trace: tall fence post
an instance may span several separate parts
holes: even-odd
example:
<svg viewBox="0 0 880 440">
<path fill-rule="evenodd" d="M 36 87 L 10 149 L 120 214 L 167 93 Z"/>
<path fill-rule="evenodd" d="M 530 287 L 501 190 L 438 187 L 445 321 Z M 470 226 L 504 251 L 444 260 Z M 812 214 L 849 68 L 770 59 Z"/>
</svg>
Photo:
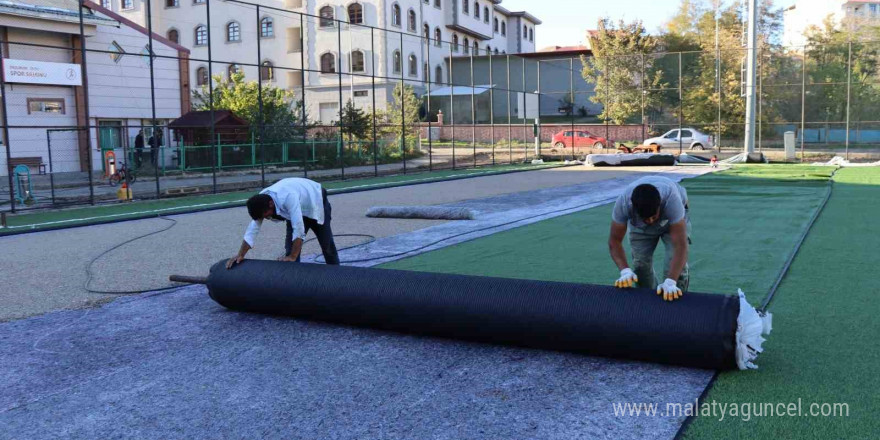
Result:
<svg viewBox="0 0 880 440">
<path fill-rule="evenodd" d="M 5 75 L 0 75 L 0 104 L 2 104 L 2 120 L 3 142 L 5 149 L 7 178 L 9 186 L 9 194 L 10 208 L 12 213 L 16 213 L 16 203 L 14 185 L 14 178 L 11 165 L 11 145 L 8 124 L 7 90 L 6 88 Z M 8 45 L 0 44 L 0 60 L 4 59 L 10 55 L 3 52 L 4 47 L 8 47 Z M 9 38 L 4 31 L 3 38 Z M 89 185 L 91 188 L 91 179 L 89 179 Z"/>
<path fill-rule="evenodd" d="M 370 27 L 371 56 L 371 68 L 372 72 L 371 79 L 371 85 L 372 107 L 371 111 L 372 115 L 372 150 L 374 170 L 374 176 L 378 178 L 378 154 L 377 131 L 376 126 L 377 122 L 376 111 L 376 84 L 375 80 L 378 70 L 376 67 L 376 60 L 375 41 L 374 28 Z"/>
<path fill-rule="evenodd" d="M 212 192 L 217 194 L 217 171 L 218 161 L 223 159 L 217 153 L 217 148 L 213 148 L 215 145 L 216 127 L 215 120 L 213 74 L 212 46 L 213 42 L 211 35 L 211 15 L 210 10 L 211 0 L 205 0 L 206 8 L 206 25 L 208 69 L 209 103 L 210 129 L 210 133 L 212 157 Z"/>
<path fill-rule="evenodd" d="M 84 7 L 83 0 L 79 0 L 79 46 L 82 68 L 82 88 L 84 108 L 84 122 L 83 127 L 85 134 L 87 169 L 90 197 L 90 204 L 95 205 L 95 198 L 93 176 L 91 137 L 89 98 L 88 72 L 86 54 L 86 46 L 84 28 L 84 16 L 83 11 Z M 5 102 L 5 88 L 4 91 L 4 110 L 6 109 Z M 128 173 L 125 178 L 128 179 Z"/>
<path fill-rule="evenodd" d="M 156 198 L 161 198 L 161 194 L 158 162 L 162 160 L 162 155 L 153 149 L 161 150 L 161 144 L 164 143 L 164 136 L 163 132 L 157 133 L 157 121 L 155 91 L 155 75 L 154 66 L 155 56 L 153 44 L 152 17 L 151 0 L 146 0 L 146 16 L 148 35 L 148 49 L 150 76 L 151 117 L 151 136 L 154 141 L 150 148 L 151 157 L 155 158 L 153 165 L 154 171 Z"/>
<path fill-rule="evenodd" d="M 399 33 L 400 39 L 400 52 L 401 56 L 400 58 L 401 62 L 400 75 L 400 91 L 401 113 L 401 136 L 400 143 L 402 155 L 403 169 L 405 175 L 407 171 L 406 166 L 406 121 L 405 102 L 406 98 L 404 78 L 404 66 L 403 68 L 404 44 L 403 33 Z M 409 63 L 409 59 L 407 59 L 407 63 Z M 411 66 L 407 66 L 408 69 Z"/>
<path fill-rule="evenodd" d="M 805 115 L 806 85 L 806 81 L 807 49 L 806 44 L 803 48 L 802 67 L 801 113 L 800 130 L 801 161 L 802 163 L 805 159 Z"/>
<path fill-rule="evenodd" d="M 257 59 L 258 83 L 258 124 L 259 136 L 256 138 L 259 143 L 261 171 L 261 187 L 266 187 L 265 170 L 265 153 L 264 149 L 265 139 L 265 124 L 263 112 L 263 92 L 262 88 L 263 78 L 263 65 L 261 53 L 261 41 L 263 36 L 262 29 L 262 24 L 260 14 L 260 5 L 257 3 L 255 12 L 256 17 L 257 41 Z M 252 132 L 252 157 L 255 153 L 254 142 L 254 136 Z M 274 75 L 274 72 L 269 73 Z"/>
<path fill-rule="evenodd" d="M 307 145 L 308 129 L 308 124 L 306 110 L 306 93 L 305 84 L 307 80 L 307 74 L 305 66 L 305 52 L 306 48 L 305 41 L 306 29 L 304 25 L 304 15 L 300 12 L 300 66 L 301 78 L 300 91 L 301 95 L 300 106 L 300 113 L 302 125 L 302 135 L 303 163 L 303 177 L 308 179 L 308 149 Z"/>
<path fill-rule="evenodd" d="M 343 98 L 342 91 L 342 71 L 344 65 L 342 61 L 343 56 L 342 43 L 342 38 L 341 29 L 344 22 L 340 20 L 334 20 L 337 27 L 338 59 L 337 57 L 338 85 L 339 113 L 339 130 L 337 134 L 337 147 L 341 170 L 341 176 L 342 180 L 345 180 L 345 166 L 344 159 L 345 147 L 343 135 L 344 129 L 345 131 Z"/>
<path fill-rule="evenodd" d="M 845 157 L 847 161 L 849 158 L 850 136 L 851 106 L 851 88 L 852 66 L 852 42 L 851 39 L 848 43 L 847 79 L 847 90 L 846 113 Z"/>
</svg>

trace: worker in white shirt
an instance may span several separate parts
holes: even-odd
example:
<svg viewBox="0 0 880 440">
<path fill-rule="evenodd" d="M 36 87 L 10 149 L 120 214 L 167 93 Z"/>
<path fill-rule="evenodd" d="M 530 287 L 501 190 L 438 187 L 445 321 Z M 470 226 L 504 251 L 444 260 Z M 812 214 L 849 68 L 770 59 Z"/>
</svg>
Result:
<svg viewBox="0 0 880 440">
<path fill-rule="evenodd" d="M 319 183 L 303 178 L 286 178 L 265 189 L 247 201 L 248 212 L 252 220 L 247 228 L 239 253 L 227 261 L 227 269 L 243 261 L 247 252 L 253 247 L 264 218 L 273 221 L 286 221 L 285 256 L 278 261 L 299 262 L 304 238 L 309 230 L 313 230 L 321 247 L 326 264 L 339 265 L 339 259 L 331 228 L 331 206 L 328 200 L 326 191 Z"/>
</svg>

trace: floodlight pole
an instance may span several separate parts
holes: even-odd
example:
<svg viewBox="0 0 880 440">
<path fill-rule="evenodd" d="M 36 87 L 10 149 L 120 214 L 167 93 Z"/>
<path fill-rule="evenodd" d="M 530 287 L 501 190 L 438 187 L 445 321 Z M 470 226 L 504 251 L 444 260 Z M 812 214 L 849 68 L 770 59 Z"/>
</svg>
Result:
<svg viewBox="0 0 880 440">
<path fill-rule="evenodd" d="M 744 149 L 746 154 L 755 152 L 756 124 L 756 91 L 755 84 L 756 80 L 757 30 L 757 0 L 748 0 L 748 26 L 746 93 L 746 119 Z"/>
</svg>

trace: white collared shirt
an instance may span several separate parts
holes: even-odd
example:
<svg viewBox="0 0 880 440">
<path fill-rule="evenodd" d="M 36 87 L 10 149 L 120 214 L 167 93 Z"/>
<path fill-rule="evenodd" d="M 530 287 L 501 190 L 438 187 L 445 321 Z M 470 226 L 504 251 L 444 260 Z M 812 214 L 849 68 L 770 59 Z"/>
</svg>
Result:
<svg viewBox="0 0 880 440">
<path fill-rule="evenodd" d="M 322 189 L 320 184 L 311 180 L 303 178 L 286 178 L 263 190 L 259 194 L 268 194 L 274 202 L 277 215 L 292 222 L 292 240 L 305 238 L 306 234 L 303 217 L 313 219 L 320 225 L 324 225 L 324 213 Z M 253 220 L 248 226 L 244 235 L 244 241 L 253 248 L 255 244 L 255 239 L 260 230 L 262 220 Z"/>
</svg>

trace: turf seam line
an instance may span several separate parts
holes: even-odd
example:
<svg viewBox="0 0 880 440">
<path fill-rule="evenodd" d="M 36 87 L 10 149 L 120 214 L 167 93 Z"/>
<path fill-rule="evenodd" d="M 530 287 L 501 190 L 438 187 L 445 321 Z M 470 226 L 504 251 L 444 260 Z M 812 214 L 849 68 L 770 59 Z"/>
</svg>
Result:
<svg viewBox="0 0 880 440">
<path fill-rule="evenodd" d="M 0 230 L 0 237 L 58 230 L 155 218 L 160 218 L 166 215 L 178 215 L 205 212 L 242 206 L 247 199 L 192 205 L 184 207 L 166 208 L 130 213 L 114 214 L 86 219 L 117 217 L 109 220 L 101 220 L 84 224 L 59 225 L 42 228 L 33 228 L 39 224 L 7 227 L 6 229 L 19 228 L 23 230 L 8 232 Z M 328 195 L 336 195 L 424 184 L 444 182 L 471 178 L 492 176 L 573 166 L 577 165 L 557 165 L 553 164 L 539 167 L 527 167 L 501 171 L 491 171 L 454 175 L 436 179 L 422 179 L 397 183 L 385 183 L 332 190 L 328 190 Z M 48 222 L 43 224 L 83 221 L 85 219 L 72 219 L 55 222 Z M 193 207 L 197 209 L 187 209 Z"/>
<path fill-rule="evenodd" d="M 697 399 L 696 403 L 697 407 L 693 409 L 695 415 L 697 413 L 699 408 L 705 400 L 710 390 L 721 373 L 717 370 L 716 370 L 705 388 Z M 693 414 L 684 420 L 672 440 L 681 440 L 686 430 L 696 417 Z"/>
</svg>

